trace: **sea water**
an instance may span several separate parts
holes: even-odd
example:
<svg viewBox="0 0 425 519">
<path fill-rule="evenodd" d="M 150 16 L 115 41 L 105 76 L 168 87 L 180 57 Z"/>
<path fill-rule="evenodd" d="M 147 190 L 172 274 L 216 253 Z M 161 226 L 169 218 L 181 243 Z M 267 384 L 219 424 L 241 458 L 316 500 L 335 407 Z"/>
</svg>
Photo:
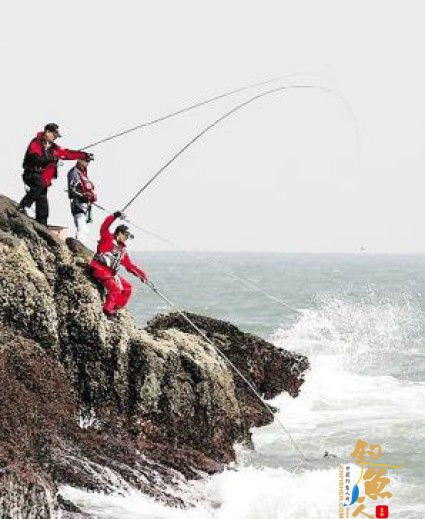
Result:
<svg viewBox="0 0 425 519">
<path fill-rule="evenodd" d="M 384 490 L 392 492 L 392 497 L 375 501 L 366 500 L 364 512 L 375 518 L 375 505 L 387 504 L 391 518 L 416 519 L 425 517 L 425 500 L 422 494 L 425 483 L 425 256 L 296 254 L 150 252 L 133 254 L 134 259 L 148 271 L 151 278 L 168 297 L 182 308 L 232 322 L 243 330 L 257 334 L 283 348 L 307 355 L 311 364 L 299 396 L 294 399 L 283 393 L 271 402 L 279 409 L 278 416 L 308 461 L 302 461 L 283 430 L 276 423 L 254 430 L 255 451 L 236 446 L 238 457 L 235 465 L 222 473 L 183 485 L 175 492 L 196 506 L 186 509 L 169 508 L 138 492 L 131 490 L 108 496 L 65 487 L 60 491 L 86 511 L 101 519 L 302 519 L 329 519 L 338 517 L 338 472 L 340 464 L 355 464 L 351 454 L 358 439 L 382 446 L 380 462 L 401 467 L 387 471 L 390 481 Z M 145 286 L 136 284 L 130 308 L 141 326 L 156 313 L 169 311 L 168 306 Z M 246 279 L 283 302 L 279 303 L 241 283 L 229 273 Z M 323 458 L 325 450 L 332 455 Z M 350 518 L 355 508 L 349 508 Z"/>
</svg>

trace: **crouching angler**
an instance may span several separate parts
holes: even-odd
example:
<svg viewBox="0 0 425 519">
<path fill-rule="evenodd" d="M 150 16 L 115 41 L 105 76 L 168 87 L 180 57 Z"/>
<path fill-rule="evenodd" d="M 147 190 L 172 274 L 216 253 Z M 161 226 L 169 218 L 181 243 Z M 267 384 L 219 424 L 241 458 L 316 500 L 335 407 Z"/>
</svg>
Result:
<svg viewBox="0 0 425 519">
<path fill-rule="evenodd" d="M 130 283 L 124 278 L 118 275 L 118 270 L 121 265 L 129 272 L 142 280 L 145 284 L 148 280 L 147 274 L 133 263 L 130 259 L 126 251 L 126 242 L 129 238 L 133 238 L 127 226 L 122 224 L 117 226 L 113 233 L 110 231 L 110 227 L 117 218 L 124 218 L 124 215 L 118 211 L 105 219 L 100 229 L 100 239 L 98 243 L 97 251 L 90 264 L 93 275 L 106 289 L 107 293 L 103 308 L 104 313 L 109 316 L 114 316 L 117 310 L 126 306 L 131 295 L 132 287 Z"/>
<path fill-rule="evenodd" d="M 71 212 L 73 217 L 76 230 L 76 239 L 87 246 L 88 228 L 86 224 L 92 222 L 91 212 L 92 208 L 92 204 L 96 202 L 97 198 L 95 191 L 94 184 L 89 180 L 87 170 L 89 162 L 81 158 L 72 169 L 68 173 L 68 193 L 71 203 Z"/>
</svg>

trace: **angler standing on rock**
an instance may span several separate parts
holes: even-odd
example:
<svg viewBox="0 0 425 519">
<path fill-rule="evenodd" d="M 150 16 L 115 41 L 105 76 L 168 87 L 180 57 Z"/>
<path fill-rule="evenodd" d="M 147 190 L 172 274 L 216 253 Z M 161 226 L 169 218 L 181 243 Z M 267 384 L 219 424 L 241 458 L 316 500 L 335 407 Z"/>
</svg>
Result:
<svg viewBox="0 0 425 519">
<path fill-rule="evenodd" d="M 59 147 L 54 141 L 61 136 L 58 125 L 54 123 L 49 123 L 45 127 L 43 132 L 39 132 L 29 145 L 26 152 L 23 163 L 24 172 L 23 177 L 24 182 L 29 188 L 26 194 L 21 201 L 18 207 L 19 211 L 26 213 L 26 208 L 30 207 L 35 201 L 36 207 L 36 220 L 43 225 L 47 225 L 49 210 L 47 194 L 48 187 L 51 185 L 53 178 L 57 178 L 57 164 L 59 159 L 68 160 L 76 160 L 81 159 L 92 160 L 94 155 L 81 151 L 75 151 Z"/>
<path fill-rule="evenodd" d="M 85 245 L 88 232 L 87 224 L 92 221 L 91 215 L 92 203 L 96 202 L 97 198 L 94 189 L 94 184 L 89 180 L 87 170 L 89 162 L 81 158 L 72 169 L 68 173 L 68 194 L 71 201 L 71 209 L 76 229 L 76 239 Z"/>
<path fill-rule="evenodd" d="M 90 264 L 94 276 L 107 290 L 107 295 L 103 306 L 103 310 L 106 315 L 111 316 L 115 315 L 116 311 L 126 305 L 131 295 L 132 287 L 130 283 L 125 279 L 118 275 L 118 270 L 121 264 L 130 272 L 141 279 L 145 284 L 148 280 L 147 274 L 132 263 L 126 251 L 126 242 L 128 238 L 133 238 L 127 226 L 122 224 L 117 226 L 112 234 L 110 228 L 111 224 L 118 218 L 124 219 L 126 217 L 119 210 L 112 215 L 106 217 L 100 229 L 100 239 L 98 243 L 97 251 Z"/>
</svg>

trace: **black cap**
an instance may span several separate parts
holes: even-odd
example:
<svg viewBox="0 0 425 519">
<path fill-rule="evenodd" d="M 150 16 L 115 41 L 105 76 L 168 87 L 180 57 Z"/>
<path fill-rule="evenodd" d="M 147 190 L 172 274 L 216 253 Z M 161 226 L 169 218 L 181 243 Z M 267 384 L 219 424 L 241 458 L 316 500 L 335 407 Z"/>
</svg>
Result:
<svg viewBox="0 0 425 519">
<path fill-rule="evenodd" d="M 45 131 L 50 131 L 56 133 L 57 133 L 58 137 L 61 137 L 61 135 L 59 131 L 59 126 L 55 123 L 49 123 L 45 125 L 44 130 Z"/>
<path fill-rule="evenodd" d="M 128 226 L 123 224 L 119 225 L 118 225 L 115 230 L 114 233 L 116 235 L 120 233 L 126 234 L 129 237 L 127 238 L 133 239 L 134 237 L 133 233 L 132 235 L 131 233 Z"/>
</svg>

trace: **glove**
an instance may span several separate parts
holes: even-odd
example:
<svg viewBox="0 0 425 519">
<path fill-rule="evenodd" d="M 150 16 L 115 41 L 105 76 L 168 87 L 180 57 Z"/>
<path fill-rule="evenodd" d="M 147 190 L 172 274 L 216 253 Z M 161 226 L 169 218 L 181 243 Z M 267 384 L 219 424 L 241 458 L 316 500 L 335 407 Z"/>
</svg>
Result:
<svg viewBox="0 0 425 519">
<path fill-rule="evenodd" d="M 79 201 L 83 203 L 88 203 L 89 201 L 89 197 L 86 195 L 79 195 Z"/>
<path fill-rule="evenodd" d="M 86 159 L 86 161 L 90 161 L 94 160 L 94 156 L 93 153 L 86 153 L 85 161 Z"/>
<path fill-rule="evenodd" d="M 121 211 L 117 211 L 113 213 L 113 216 L 116 218 L 114 219 L 121 218 L 122 218 L 122 214 Z"/>
<path fill-rule="evenodd" d="M 147 283 L 148 281 L 148 277 L 146 273 L 144 272 L 142 272 L 139 277 L 143 283 Z"/>
</svg>

